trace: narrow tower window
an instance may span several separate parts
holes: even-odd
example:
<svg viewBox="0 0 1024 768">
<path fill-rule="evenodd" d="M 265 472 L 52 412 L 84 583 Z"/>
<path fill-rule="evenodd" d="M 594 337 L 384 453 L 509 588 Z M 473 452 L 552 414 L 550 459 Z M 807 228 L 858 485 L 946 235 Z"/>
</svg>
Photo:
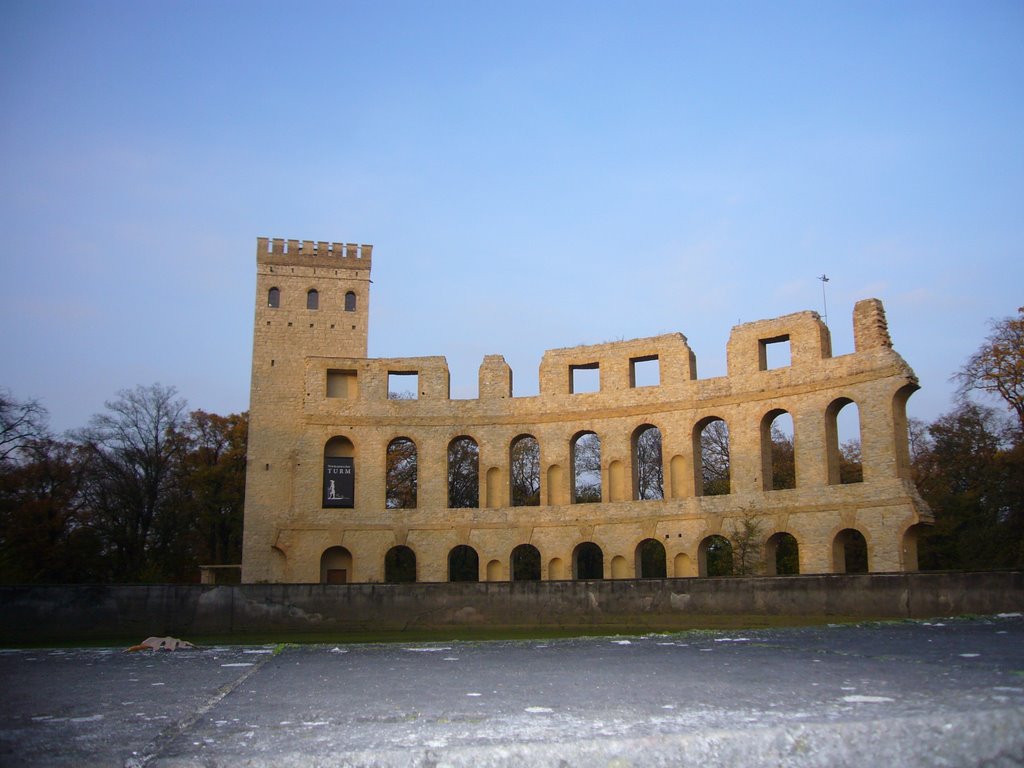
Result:
<svg viewBox="0 0 1024 768">
<path fill-rule="evenodd" d="M 356 311 L 356 293 L 350 291 L 345 294 L 344 305 L 344 310 L 348 312 L 352 312 Z"/>
<path fill-rule="evenodd" d="M 268 307 L 273 308 L 279 308 L 280 304 L 280 289 L 276 287 L 271 287 L 268 292 Z"/>
<path fill-rule="evenodd" d="M 312 310 L 317 310 L 319 307 L 319 295 L 317 289 L 310 289 L 307 294 L 307 309 Z"/>
</svg>

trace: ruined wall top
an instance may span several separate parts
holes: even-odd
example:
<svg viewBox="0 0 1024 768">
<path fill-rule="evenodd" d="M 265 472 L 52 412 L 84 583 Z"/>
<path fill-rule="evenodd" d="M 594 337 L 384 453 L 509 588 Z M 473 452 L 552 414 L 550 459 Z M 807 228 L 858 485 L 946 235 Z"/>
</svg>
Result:
<svg viewBox="0 0 1024 768">
<path fill-rule="evenodd" d="M 857 352 L 880 349 L 892 349 L 892 342 L 889 332 L 884 308 L 881 301 L 877 299 L 864 299 L 856 303 L 853 315 L 855 347 Z"/>
</svg>

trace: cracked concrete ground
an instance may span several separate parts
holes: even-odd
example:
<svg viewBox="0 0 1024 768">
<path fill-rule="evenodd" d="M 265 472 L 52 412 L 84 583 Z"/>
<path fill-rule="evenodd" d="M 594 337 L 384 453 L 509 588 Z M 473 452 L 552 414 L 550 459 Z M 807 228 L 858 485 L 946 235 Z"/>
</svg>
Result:
<svg viewBox="0 0 1024 768">
<path fill-rule="evenodd" d="M 227 647 L 129 655 L 118 649 L 0 651 L 0 765 L 56 766 L 492 766 L 762 765 L 824 766 L 845 765 L 1024 765 L 1024 617 L 1012 616 L 869 625 L 551 640 L 331 646 Z"/>
</svg>

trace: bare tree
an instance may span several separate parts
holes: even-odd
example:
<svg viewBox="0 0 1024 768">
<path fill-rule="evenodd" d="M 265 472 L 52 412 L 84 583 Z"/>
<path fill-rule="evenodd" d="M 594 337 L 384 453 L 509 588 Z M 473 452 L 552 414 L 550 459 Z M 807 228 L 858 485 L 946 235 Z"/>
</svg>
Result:
<svg viewBox="0 0 1024 768">
<path fill-rule="evenodd" d="M 972 391 L 980 391 L 997 396 L 1006 402 L 1016 416 L 1021 429 L 1024 433 L 1024 307 L 1019 307 L 1017 316 L 991 322 L 992 331 L 981 346 L 953 378 L 959 383 L 959 394 L 964 398 Z"/>
<path fill-rule="evenodd" d="M 860 439 L 851 439 L 844 442 L 839 448 L 840 460 L 840 480 L 841 484 L 858 483 L 863 481 L 863 471 Z"/>
<path fill-rule="evenodd" d="M 573 447 L 573 463 L 575 498 L 576 503 L 601 502 L 601 444 L 600 439 L 595 433 L 587 432 L 577 438 Z"/>
<path fill-rule="evenodd" d="M 536 439 L 531 436 L 523 436 L 512 445 L 510 466 L 511 478 L 511 500 L 513 506 L 536 506 L 540 504 L 540 453 L 539 444 Z"/>
<path fill-rule="evenodd" d="M 455 438 L 449 445 L 448 452 L 448 508 L 477 508 L 479 504 L 479 451 L 477 443 L 470 437 Z"/>
<path fill-rule="evenodd" d="M 176 398 L 176 389 L 155 384 L 121 391 L 116 399 L 105 404 L 106 411 L 94 416 L 87 427 L 75 434 L 89 465 L 84 490 L 91 511 L 93 524 L 110 548 L 115 579 L 136 580 L 152 575 L 147 569 L 147 555 L 154 535 L 154 524 L 159 515 L 173 505 L 175 468 L 186 447 L 184 436 L 186 401 Z"/>
<path fill-rule="evenodd" d="M 659 429 L 653 426 L 648 428 L 638 435 L 636 442 L 635 466 L 637 494 L 637 499 L 664 499 L 664 484 L 662 446 L 661 434 Z"/>
<path fill-rule="evenodd" d="M 703 489 L 703 495 L 721 495 L 730 493 L 730 453 L 728 428 L 725 421 L 718 419 L 707 424 L 700 434 Z"/>
<path fill-rule="evenodd" d="M 34 441 L 48 437 L 48 412 L 37 400 L 17 401 L 7 389 L 0 389 L 0 463 L 8 461 Z"/>
</svg>

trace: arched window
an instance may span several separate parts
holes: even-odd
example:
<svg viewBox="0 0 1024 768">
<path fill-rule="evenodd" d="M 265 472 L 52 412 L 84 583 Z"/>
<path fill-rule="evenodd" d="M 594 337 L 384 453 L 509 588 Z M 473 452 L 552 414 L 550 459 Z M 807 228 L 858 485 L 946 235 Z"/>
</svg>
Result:
<svg viewBox="0 0 1024 768">
<path fill-rule="evenodd" d="M 861 442 L 859 410 L 855 402 L 847 398 L 838 398 L 829 405 L 825 412 L 826 448 L 829 484 L 840 484 L 863 482 L 863 471 L 861 459 Z"/>
<path fill-rule="evenodd" d="M 348 312 L 352 312 L 356 311 L 356 293 L 350 291 L 345 294 L 344 301 L 344 310 Z"/>
<path fill-rule="evenodd" d="M 763 490 L 779 490 L 796 488 L 795 436 L 792 417 L 786 410 L 776 409 L 767 413 L 763 418 L 761 424 L 762 484 Z"/>
<path fill-rule="evenodd" d="M 458 545 L 451 550 L 448 557 L 448 574 L 450 582 L 479 582 L 479 558 L 477 553 L 472 547 L 465 545 Z"/>
<path fill-rule="evenodd" d="M 539 581 L 541 577 L 541 555 L 537 548 L 529 544 L 522 544 L 513 549 L 510 558 L 510 572 L 512 581 Z"/>
<path fill-rule="evenodd" d="M 662 451 L 662 439 L 660 430 L 653 425 L 645 424 L 635 430 L 632 437 L 633 461 L 633 498 L 639 500 L 664 498 L 664 481 Z"/>
<path fill-rule="evenodd" d="M 317 289 L 310 289 L 307 293 L 307 309 L 312 310 L 317 310 L 319 307 L 319 295 Z"/>
<path fill-rule="evenodd" d="M 414 551 L 406 546 L 399 545 L 391 548 L 385 555 L 385 583 L 412 583 L 416 581 L 416 557 Z"/>
<path fill-rule="evenodd" d="M 268 292 L 268 307 L 273 308 L 279 308 L 280 304 L 280 289 L 276 287 L 271 287 Z"/>
<path fill-rule="evenodd" d="M 667 578 L 666 552 L 663 544 L 655 539 L 645 539 L 638 544 L 635 551 L 635 570 L 637 578 Z"/>
<path fill-rule="evenodd" d="M 699 575 L 703 577 L 712 577 L 731 576 L 733 572 L 733 548 L 731 542 L 722 535 L 712 535 L 702 540 L 698 548 L 698 555 Z"/>
<path fill-rule="evenodd" d="M 869 573 L 869 562 L 867 542 L 862 533 L 855 529 L 848 528 L 841 531 L 835 537 L 833 544 L 833 573 Z"/>
<path fill-rule="evenodd" d="M 604 575 L 603 568 L 603 553 L 600 547 L 592 542 L 585 542 L 578 545 L 573 552 L 573 575 L 575 579 L 603 579 Z"/>
<path fill-rule="evenodd" d="M 778 532 L 767 539 L 765 547 L 765 562 L 767 575 L 794 575 L 799 574 L 799 548 L 797 540 L 791 534 L 784 532 Z"/>
<path fill-rule="evenodd" d="M 386 450 L 386 489 L 385 506 L 389 509 L 410 509 L 417 507 L 418 463 L 417 447 L 413 441 L 405 437 L 399 437 L 391 441 Z"/>
<path fill-rule="evenodd" d="M 451 440 L 448 449 L 448 508 L 479 508 L 479 451 L 476 441 L 469 437 L 464 436 Z"/>
<path fill-rule="evenodd" d="M 576 435 L 571 444 L 571 454 L 573 465 L 573 503 L 599 502 L 602 500 L 601 479 L 601 442 L 599 436 L 592 432 L 581 432 Z"/>
<path fill-rule="evenodd" d="M 327 508 L 354 508 L 355 465 L 354 461 L 355 457 L 354 444 L 345 436 L 334 436 L 325 445 L 323 463 L 323 498 L 322 507 Z"/>
<path fill-rule="evenodd" d="M 540 502 L 540 453 L 538 441 L 531 435 L 520 435 L 512 441 L 510 449 L 510 493 L 512 506 L 538 506 Z"/>
<path fill-rule="evenodd" d="M 728 494 L 731 490 L 729 432 L 726 422 L 719 417 L 711 416 L 699 421 L 694 428 L 693 440 L 695 483 L 695 488 L 699 495 L 707 496 Z"/>
</svg>

